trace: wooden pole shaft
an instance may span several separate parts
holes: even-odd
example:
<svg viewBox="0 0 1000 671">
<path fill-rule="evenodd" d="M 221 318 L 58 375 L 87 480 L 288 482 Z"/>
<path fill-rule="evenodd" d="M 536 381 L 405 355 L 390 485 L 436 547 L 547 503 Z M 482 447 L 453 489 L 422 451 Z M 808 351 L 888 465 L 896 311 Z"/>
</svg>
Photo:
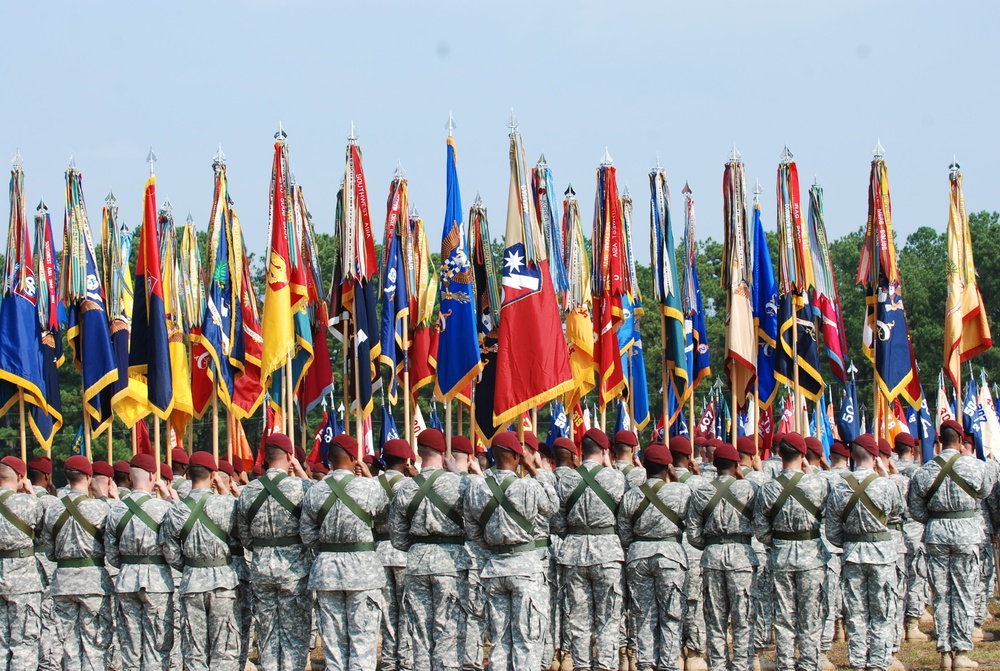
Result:
<svg viewBox="0 0 1000 671">
<path fill-rule="evenodd" d="M 219 420 L 218 397 L 217 391 L 213 391 L 212 402 L 212 442 L 213 456 L 218 462 L 219 450 Z"/>
<path fill-rule="evenodd" d="M 21 460 L 27 463 L 27 447 L 26 428 L 25 411 L 24 394 L 23 390 L 19 390 L 19 406 L 20 428 L 20 450 Z"/>
<path fill-rule="evenodd" d="M 445 400 L 445 431 L 446 453 L 446 457 L 450 459 L 452 454 L 451 450 L 452 428 L 452 402 Z"/>
<path fill-rule="evenodd" d="M 408 353 L 409 345 L 408 314 L 404 314 L 402 318 L 403 344 L 404 342 L 403 357 L 403 394 L 404 416 L 404 432 L 405 440 L 413 447 L 415 446 L 413 428 L 413 422 L 411 412 L 411 398 Z"/>
</svg>

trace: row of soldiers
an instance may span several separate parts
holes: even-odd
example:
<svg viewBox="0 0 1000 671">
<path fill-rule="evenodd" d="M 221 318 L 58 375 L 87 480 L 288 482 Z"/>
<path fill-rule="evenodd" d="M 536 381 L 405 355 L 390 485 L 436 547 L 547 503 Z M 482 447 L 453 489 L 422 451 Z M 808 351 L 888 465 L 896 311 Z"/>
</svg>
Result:
<svg viewBox="0 0 1000 671">
<path fill-rule="evenodd" d="M 286 436 L 274 433 L 265 440 L 266 470 L 244 485 L 230 465 L 203 451 L 176 455 L 175 466 L 187 474 L 178 480 L 146 454 L 129 462 L 130 491 L 117 488 L 111 466 L 72 456 L 64 465 L 68 489 L 51 494 L 51 462 L 5 457 L 0 463 L 0 648 L 7 651 L 1 669 L 243 669 L 254 632 L 260 669 L 305 669 L 315 622 L 329 669 L 483 669 L 487 641 L 490 669 L 622 669 L 749 671 L 774 636 L 778 669 L 819 669 L 841 613 L 846 621 L 850 663 L 855 669 L 889 669 L 904 635 L 917 638 L 928 591 L 919 578 L 929 574 L 942 669 L 975 668 L 970 658 L 989 524 L 999 516 L 995 466 L 974 459 L 959 424 L 943 423 L 939 456 L 918 468 L 911 440 L 897 439 L 895 460 L 887 443 L 862 434 L 850 446 L 836 443 L 826 465 L 819 442 L 793 433 L 778 437 L 774 457 L 761 463 L 752 439 L 707 445 L 699 467 L 687 437 L 647 445 L 638 464 L 636 435 L 589 430 L 579 444 L 560 438 L 549 448 L 529 434 L 499 433 L 491 444 L 492 465 L 481 463 L 468 440 L 428 429 L 418 435 L 416 453 L 405 440 L 389 440 L 382 450 L 377 478 L 349 435 L 334 437 L 328 475 L 314 481 Z"/>
</svg>

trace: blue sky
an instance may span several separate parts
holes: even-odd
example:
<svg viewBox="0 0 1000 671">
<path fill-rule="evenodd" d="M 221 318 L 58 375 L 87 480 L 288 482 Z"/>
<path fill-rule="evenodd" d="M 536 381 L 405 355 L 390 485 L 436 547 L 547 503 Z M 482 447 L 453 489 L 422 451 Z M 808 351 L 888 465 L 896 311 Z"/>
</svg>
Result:
<svg viewBox="0 0 1000 671">
<path fill-rule="evenodd" d="M 494 237 L 503 234 L 509 173 L 506 119 L 514 108 L 531 163 L 544 151 L 560 191 L 571 181 L 578 192 L 587 230 L 593 213 L 594 173 L 607 146 L 636 204 L 635 243 L 642 259 L 648 258 L 648 172 L 658 158 L 666 169 L 678 218 L 684 181 L 695 191 L 700 237 L 721 238 L 723 165 L 734 141 L 742 153 L 750 183 L 760 178 L 765 226 L 774 227 L 774 182 L 779 153 L 786 142 L 798 161 L 804 201 L 815 176 L 825 189 L 828 231 L 835 238 L 865 223 L 870 152 L 878 137 L 886 149 L 896 228 L 903 235 L 924 224 L 943 230 L 948 212 L 947 174 L 954 153 L 964 169 L 968 209 L 1000 209 L 997 116 L 1000 10 L 994 2 L 655 2 L 373 2 L 273 1 L 148 3 L 147 2 L 4 2 L 0 10 L 6 56 L 0 61 L 0 156 L 23 155 L 31 207 L 43 196 L 58 219 L 63 199 L 63 172 L 72 153 L 83 175 L 92 226 L 97 227 L 103 198 L 112 187 L 128 225 L 138 225 L 150 144 L 157 155 L 158 196 L 170 198 L 179 221 L 190 211 L 201 229 L 207 226 L 212 194 L 211 160 L 220 142 L 228 158 L 230 185 L 252 252 L 264 252 L 273 134 L 280 119 L 289 135 L 291 163 L 320 231 L 330 232 L 352 119 L 359 137 L 379 238 L 389 182 L 398 160 L 409 176 L 411 198 L 437 239 L 445 206 L 445 124 L 453 112 L 465 209 L 480 191 L 489 210 Z"/>
</svg>

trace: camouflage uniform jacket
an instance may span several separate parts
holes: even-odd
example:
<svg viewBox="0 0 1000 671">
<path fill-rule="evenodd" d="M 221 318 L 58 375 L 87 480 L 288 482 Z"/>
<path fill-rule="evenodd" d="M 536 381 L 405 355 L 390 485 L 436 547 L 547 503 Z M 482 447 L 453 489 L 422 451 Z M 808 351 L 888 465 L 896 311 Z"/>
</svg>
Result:
<svg viewBox="0 0 1000 671">
<path fill-rule="evenodd" d="M 554 474 L 547 471 L 539 471 L 536 477 L 519 478 L 512 471 L 494 470 L 487 477 L 470 479 L 463 510 L 464 523 L 469 539 L 489 550 L 489 557 L 481 573 L 482 578 L 535 575 L 543 571 L 543 551 L 537 548 L 533 522 L 540 517 L 553 515 L 558 509 Z M 486 479 L 491 479 L 499 486 L 510 480 L 504 495 L 505 502 L 530 526 L 526 529 L 508 511 L 505 505 L 497 505 L 487 520 L 481 519 L 494 496 Z"/>
<path fill-rule="evenodd" d="M 644 484 L 649 490 L 675 517 L 676 521 L 671 519 L 658 509 L 640 487 L 630 488 L 624 495 L 618 510 L 617 521 L 617 532 L 627 552 L 627 563 L 659 555 L 677 566 L 673 568 L 687 569 L 687 557 L 681 542 L 684 521 L 691 492 L 687 486 L 678 482 L 666 482 L 658 478 L 650 478 Z"/>
<path fill-rule="evenodd" d="M 231 564 L 231 544 L 238 540 L 236 514 L 237 500 L 230 496 L 213 494 L 208 488 L 192 489 L 190 496 L 172 504 L 160 525 L 160 539 L 165 557 L 169 565 L 184 572 L 179 587 L 181 594 L 202 593 L 220 589 L 236 589 L 238 578 Z M 191 506 L 203 505 L 202 514 L 226 536 L 224 540 L 200 520 L 190 525 L 186 525 L 193 512 Z M 201 505 L 204 497 L 209 498 Z M 185 526 L 190 529 L 184 533 Z"/>
<path fill-rule="evenodd" d="M 756 499 L 753 527 L 756 538 L 771 547 L 770 560 L 775 570 L 786 571 L 809 570 L 823 566 L 830 560 L 820 530 L 822 515 L 830 487 L 828 479 L 820 473 L 805 474 L 791 469 L 784 469 L 778 479 L 770 480 L 759 488 Z M 787 496 L 779 508 L 778 501 L 785 489 L 784 481 L 790 482 L 796 475 L 800 476 L 791 494 Z M 811 511 L 803 501 L 808 502 Z"/>
<path fill-rule="evenodd" d="M 888 532 L 887 520 L 901 515 L 904 504 L 895 483 L 885 477 L 876 477 L 864 491 L 882 520 L 858 498 L 851 509 L 847 511 L 847 505 L 853 498 L 854 492 L 846 476 L 842 481 L 836 482 L 827 499 L 826 520 L 826 536 L 832 544 L 843 548 L 843 562 L 851 563 L 883 565 L 896 563 L 896 543 Z M 858 468 L 849 476 L 860 484 L 874 473 L 872 468 Z M 875 540 L 862 540 L 871 537 Z"/>
<path fill-rule="evenodd" d="M 776 479 L 783 469 L 783 462 L 776 452 L 762 462 L 762 472 L 770 479 Z"/>
<path fill-rule="evenodd" d="M 108 563 L 119 569 L 116 581 L 116 591 L 120 593 L 134 593 L 143 591 L 151 593 L 169 593 L 174 591 L 173 577 L 164 557 L 163 548 L 159 541 L 159 527 L 173 504 L 141 491 L 135 491 L 118 501 L 113 503 L 107 521 L 104 543 Z M 152 523 L 152 527 L 131 508 L 139 508 Z"/>
<path fill-rule="evenodd" d="M 588 486 L 575 502 L 571 501 L 578 486 L 583 482 L 582 477 L 575 469 L 565 473 L 558 480 L 556 488 L 560 503 L 560 515 L 552 521 L 564 526 L 555 530 L 564 538 L 557 560 L 559 564 L 574 566 L 591 566 L 613 561 L 625 561 L 620 541 L 615 533 L 603 535 L 588 535 L 587 531 L 609 528 L 613 530 L 617 523 L 616 510 L 625 490 L 625 476 L 613 468 L 600 468 L 596 461 L 585 460 L 581 466 L 594 474 L 595 481 L 603 488 L 615 504 L 615 509 L 610 509 L 594 490 Z"/>
<path fill-rule="evenodd" d="M 102 500 L 90 498 L 82 491 L 70 490 L 64 496 L 51 504 L 45 512 L 42 539 L 47 557 L 52 561 L 61 562 L 93 561 L 96 565 L 75 567 L 69 566 L 58 567 L 54 573 L 50 586 L 51 594 L 55 596 L 68 595 L 103 595 L 111 593 L 113 587 L 104 566 L 103 534 L 110 507 Z M 70 514 L 64 519 L 61 528 L 56 528 L 66 510 L 65 499 L 72 500 L 80 514 L 97 532 L 96 538 Z"/>
<path fill-rule="evenodd" d="M 645 468 L 639 466 L 635 466 L 632 462 L 628 461 L 619 460 L 614 463 L 614 468 L 625 476 L 626 480 L 626 488 L 638 487 L 647 481 L 647 477 Z"/>
<path fill-rule="evenodd" d="M 35 554 L 38 567 L 42 577 L 43 583 L 47 586 L 49 583 L 56 567 L 55 563 L 49 560 L 45 554 L 45 550 L 40 537 L 40 533 L 36 533 L 35 544 Z M 43 507 L 43 518 L 48 509 L 58 498 L 50 494 L 44 487 L 38 486 L 32 486 L 33 491 Z"/>
<path fill-rule="evenodd" d="M 396 549 L 407 552 L 407 573 L 411 575 L 441 575 L 456 576 L 470 565 L 469 555 L 464 546 L 465 534 L 462 523 L 464 493 L 468 485 L 468 478 L 436 468 L 425 468 L 417 478 L 409 478 L 400 484 L 389 510 L 389 526 L 390 540 Z M 422 482 L 427 482 L 433 477 L 432 491 L 448 509 L 447 513 L 433 501 L 430 495 L 423 497 L 414 510 L 410 509 Z M 451 543 L 441 543 L 447 539 L 456 539 Z"/>
<path fill-rule="evenodd" d="M 190 495 L 192 489 L 192 485 L 191 481 L 182 476 L 176 475 L 173 479 L 170 486 L 177 492 L 179 497 L 183 499 Z"/>
<path fill-rule="evenodd" d="M 988 494 L 992 487 L 985 464 L 970 456 L 960 456 L 955 449 L 945 449 L 937 457 L 921 467 L 912 477 L 908 497 L 910 512 L 914 519 L 925 524 L 924 542 L 932 544 L 959 545 L 980 545 L 985 538 L 980 512 L 980 500 Z M 938 459 L 948 462 L 954 460 L 951 470 L 971 488 L 973 494 L 967 493 L 952 477 L 945 477 L 931 497 L 928 493 L 942 471 Z"/>
<path fill-rule="evenodd" d="M 849 469 L 842 467 L 834 467 L 829 470 L 819 472 L 828 480 L 829 488 L 831 492 L 838 482 L 851 473 Z M 832 544 L 829 540 L 826 529 L 826 519 L 824 514 L 821 524 L 824 542 L 827 550 L 830 554 L 843 555 L 843 548 Z"/>
<path fill-rule="evenodd" d="M 44 509 L 38 498 L 31 494 L 17 493 L 7 487 L 0 487 L 0 506 L 4 509 L 0 516 L 0 551 L 11 555 L 0 560 L 0 594 L 19 594 L 41 592 L 43 587 L 35 558 L 34 545 L 36 536 L 39 532 L 44 513 Z"/>
<path fill-rule="evenodd" d="M 715 480 L 693 489 L 689 503 L 687 521 L 687 532 L 691 545 L 702 551 L 701 564 L 703 568 L 718 570 L 735 570 L 748 569 L 758 565 L 758 558 L 750 543 L 753 535 L 751 522 L 757 486 L 746 480 L 736 480 L 731 476 L 721 476 Z M 743 507 L 742 512 L 724 495 L 706 516 L 706 509 L 721 487 L 726 487 L 728 482 L 728 493 Z"/>
<path fill-rule="evenodd" d="M 310 575 L 309 589 L 315 591 L 360 591 L 381 589 L 385 584 L 385 571 L 374 552 L 373 526 L 379 517 L 384 516 L 389 506 L 389 500 L 382 486 L 372 478 L 357 477 L 345 469 L 337 469 L 309 489 L 303 502 L 300 524 L 300 535 L 305 546 L 316 552 Z M 330 479 L 340 483 L 349 478 L 343 489 L 365 518 L 359 517 L 338 497 L 324 516 L 322 510 L 331 494 Z M 340 552 L 323 551 L 327 544 L 355 544 L 372 548 Z"/>
<path fill-rule="evenodd" d="M 384 567 L 406 568 L 407 563 L 407 553 L 396 549 L 391 542 L 390 536 L 388 515 L 383 515 L 376 519 L 375 523 L 376 553 Z M 391 503 L 405 478 L 401 472 L 391 470 L 379 474 L 375 479 L 384 489 Z"/>
<path fill-rule="evenodd" d="M 238 501 L 237 514 L 239 537 L 253 552 L 250 564 L 250 581 L 262 586 L 283 584 L 290 580 L 296 580 L 309 576 L 311 559 L 299 536 L 301 505 L 306 493 L 312 487 L 312 481 L 290 476 L 281 469 L 271 468 L 261 477 L 243 487 Z M 264 478 L 284 496 L 284 501 L 265 491 Z"/>
</svg>

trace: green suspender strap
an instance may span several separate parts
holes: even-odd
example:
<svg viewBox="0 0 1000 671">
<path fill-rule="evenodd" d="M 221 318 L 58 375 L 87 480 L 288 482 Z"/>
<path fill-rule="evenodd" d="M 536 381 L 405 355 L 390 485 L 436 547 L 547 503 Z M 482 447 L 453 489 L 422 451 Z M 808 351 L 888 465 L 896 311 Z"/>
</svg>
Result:
<svg viewBox="0 0 1000 671">
<path fill-rule="evenodd" d="M 6 505 L 6 501 L 15 493 L 12 489 L 0 495 L 0 515 L 17 529 L 26 535 L 30 539 L 34 540 L 34 530 L 27 524 L 13 513 Z"/>
<path fill-rule="evenodd" d="M 928 502 L 931 500 L 943 483 L 945 478 L 949 478 L 974 500 L 978 500 L 978 494 L 974 488 L 961 476 L 954 472 L 953 467 L 955 463 L 962 455 L 959 453 L 954 455 L 946 461 L 939 455 L 934 460 L 940 467 L 940 471 L 928 490 L 924 500 Z"/>
<path fill-rule="evenodd" d="M 582 480 L 570 495 L 567 501 L 566 508 L 567 511 L 571 510 L 589 487 L 614 515 L 617 510 L 617 504 L 600 484 L 596 481 L 596 475 L 603 470 L 603 466 L 598 466 L 592 471 L 588 470 L 585 466 L 582 465 L 574 470 L 581 475 Z"/>
<path fill-rule="evenodd" d="M 627 464 L 622 470 L 623 475 L 628 476 L 628 474 L 636 467 L 632 464 Z"/>
<path fill-rule="evenodd" d="M 530 535 L 534 535 L 534 525 L 518 512 L 506 497 L 506 492 L 513 482 L 517 480 L 516 476 L 510 475 L 501 483 L 497 483 L 495 478 L 491 476 L 484 478 L 492 493 L 492 497 L 485 507 L 480 516 L 479 523 L 481 528 L 484 528 L 498 507 L 503 509 L 520 528 Z"/>
<path fill-rule="evenodd" d="M 445 473 L 444 469 L 439 469 L 426 478 L 423 474 L 417 476 L 413 479 L 418 485 L 418 489 L 406 511 L 406 520 L 411 520 L 416 511 L 425 498 L 428 500 L 450 520 L 460 528 L 464 528 L 462 516 L 443 500 L 433 489 L 434 482 Z"/>
<path fill-rule="evenodd" d="M 738 513 L 748 518 L 752 517 L 752 511 L 735 497 L 731 491 L 732 484 L 736 481 L 734 477 L 725 481 L 718 479 L 712 480 L 711 485 L 717 490 L 709 501 L 702 514 L 704 519 L 708 519 L 720 502 L 724 499 L 737 510 Z"/>
<path fill-rule="evenodd" d="M 687 473 L 682 474 L 679 479 L 681 483 L 686 483 L 688 479 L 690 479 L 693 475 L 693 473 L 689 472 L 685 472 Z"/>
<path fill-rule="evenodd" d="M 784 487 L 767 515 L 768 519 L 772 522 L 783 507 L 789 498 L 793 498 L 809 513 L 815 518 L 819 518 L 820 514 L 820 510 L 813 502 L 808 499 L 802 491 L 796 487 L 804 475 L 802 472 L 797 472 L 791 478 L 787 478 L 783 475 L 778 476 L 777 481 Z"/>
<path fill-rule="evenodd" d="M 854 492 L 844 508 L 843 518 L 845 519 L 850 515 L 859 502 L 884 526 L 887 522 L 887 515 L 877 508 L 865 491 L 870 484 L 879 476 L 875 473 L 871 473 L 864 480 L 859 483 L 853 474 L 845 477 L 845 479 Z"/>
<path fill-rule="evenodd" d="M 395 484 L 403 477 L 402 474 L 397 473 L 393 476 L 391 478 L 387 477 L 387 473 L 381 473 L 377 479 L 379 483 L 385 491 L 390 501 L 392 501 L 395 495 L 394 488 Z"/>
<path fill-rule="evenodd" d="M 122 502 L 127 506 L 128 510 L 123 516 L 115 528 L 115 535 L 120 539 L 123 532 L 134 516 L 142 521 L 154 534 L 158 532 L 160 524 L 156 522 L 141 508 L 141 505 L 152 498 L 148 495 L 133 499 L 127 496 Z"/>
<path fill-rule="evenodd" d="M 70 516 L 75 520 L 84 531 L 94 539 L 101 542 L 104 534 L 82 515 L 73 499 L 67 495 L 60 500 L 66 508 L 57 520 L 53 528 L 53 539 L 56 539 Z"/>
<path fill-rule="evenodd" d="M 344 506 L 364 523 L 367 527 L 372 528 L 374 523 L 373 517 L 360 507 L 357 503 L 346 491 L 346 486 L 356 476 L 349 474 L 339 481 L 332 477 L 328 477 L 324 481 L 330 488 L 330 493 L 317 515 L 317 527 L 321 526 L 332 508 L 338 500 L 342 502 Z"/>
<path fill-rule="evenodd" d="M 631 524 L 634 525 L 651 504 L 664 516 L 680 529 L 684 530 L 684 521 L 657 496 L 657 492 L 666 484 L 663 480 L 651 487 L 645 482 L 639 487 L 645 497 L 631 517 Z"/>
<path fill-rule="evenodd" d="M 255 517 L 268 498 L 273 498 L 297 520 L 300 516 L 301 512 L 301 506 L 293 504 L 281 490 L 277 485 L 289 476 L 282 472 L 272 479 L 266 476 L 258 478 L 262 485 L 263 489 L 253 502 L 248 511 L 249 524 L 252 524 Z"/>
<path fill-rule="evenodd" d="M 183 545 L 191 532 L 195 524 L 199 522 L 210 532 L 225 544 L 228 552 L 229 540 L 228 534 L 209 518 L 204 510 L 207 500 L 213 495 L 209 493 L 204 495 L 196 502 L 192 502 L 191 496 L 182 500 L 185 505 L 192 511 L 182 528 L 179 535 L 180 543 Z M 189 566 L 195 565 L 188 561 Z"/>
</svg>

